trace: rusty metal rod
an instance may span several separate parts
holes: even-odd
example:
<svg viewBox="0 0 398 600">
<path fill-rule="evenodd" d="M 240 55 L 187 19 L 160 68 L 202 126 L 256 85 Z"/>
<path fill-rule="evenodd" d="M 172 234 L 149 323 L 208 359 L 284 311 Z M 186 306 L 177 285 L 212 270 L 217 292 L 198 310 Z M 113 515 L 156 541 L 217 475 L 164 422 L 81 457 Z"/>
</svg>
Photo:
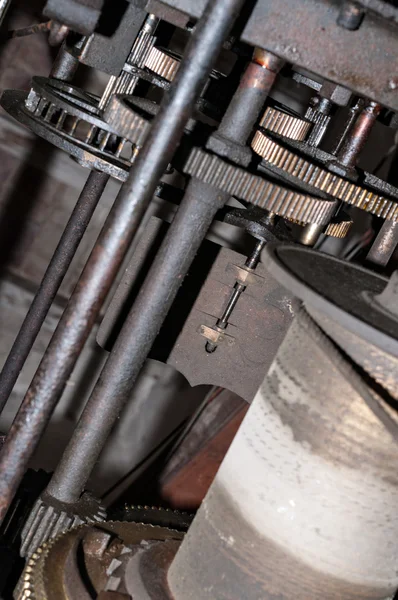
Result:
<svg viewBox="0 0 398 600">
<path fill-rule="evenodd" d="M 363 109 L 357 118 L 351 131 L 338 155 L 338 161 L 346 167 L 355 167 L 360 154 L 381 111 L 381 105 L 375 102 L 370 102 L 370 104 Z"/>
<path fill-rule="evenodd" d="M 39 332 L 84 234 L 109 179 L 109 175 L 94 171 L 90 174 L 57 246 L 30 307 L 14 342 L 0 375 L 0 412 L 2 411 L 9 397 Z"/>
<path fill-rule="evenodd" d="M 366 260 L 380 266 L 386 266 L 388 263 L 398 244 L 398 222 L 390 221 L 386 220 L 382 226 L 371 247 L 367 255 Z"/>
<path fill-rule="evenodd" d="M 210 0 L 193 33 L 176 77 L 165 96 L 143 147 L 138 156 L 127 181 L 118 196 L 66 309 L 55 332 L 10 430 L 0 454 L 0 521 L 1 523 L 15 494 L 25 471 L 78 358 L 130 244 L 154 193 L 159 180 L 178 146 L 186 124 L 192 113 L 194 106 L 225 39 L 244 4 L 244 0 Z"/>
<path fill-rule="evenodd" d="M 121 331 L 109 358 L 82 414 L 77 427 L 47 489 L 47 493 L 58 501 L 73 503 L 78 499 L 109 435 L 125 403 L 130 395 L 137 377 L 181 285 L 216 213 L 230 197 L 213 187 L 192 178 L 189 183 L 181 205 L 147 275 L 145 281 Z M 234 142 L 235 132 L 240 144 L 244 131 L 249 135 L 275 79 L 276 74 L 272 70 L 272 77 L 267 73 L 262 74 L 261 79 L 266 79 L 268 83 L 262 89 L 262 103 L 258 100 L 257 87 L 252 97 L 253 101 L 248 103 L 248 96 L 244 93 L 245 107 L 245 127 L 234 117 L 239 111 L 236 101 L 232 100 L 233 110 L 227 111 L 221 124 L 228 132 L 229 139 Z M 254 265 L 259 256 L 259 247 L 258 252 L 247 262 Z M 276 57 L 270 57 L 274 68 Z M 251 63 L 247 68 L 251 73 Z M 240 97 L 241 89 L 236 92 Z M 231 120 L 231 127 L 226 126 Z"/>
<path fill-rule="evenodd" d="M 73 503 L 78 500 L 102 449 L 125 403 L 128 399 L 138 375 L 165 318 L 217 211 L 229 200 L 229 195 L 192 178 L 189 184 L 185 196 L 149 271 L 148 275 L 130 312 L 71 439 L 59 463 L 47 488 L 47 494 L 60 502 Z"/>
</svg>

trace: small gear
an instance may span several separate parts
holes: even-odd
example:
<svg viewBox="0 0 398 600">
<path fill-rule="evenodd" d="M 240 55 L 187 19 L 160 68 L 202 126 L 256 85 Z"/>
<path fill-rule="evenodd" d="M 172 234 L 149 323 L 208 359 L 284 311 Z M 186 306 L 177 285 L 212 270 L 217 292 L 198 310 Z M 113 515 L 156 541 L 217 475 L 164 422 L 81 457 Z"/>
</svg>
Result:
<svg viewBox="0 0 398 600">
<path fill-rule="evenodd" d="M 308 121 L 269 106 L 266 109 L 260 122 L 260 126 L 265 129 L 283 137 L 297 141 L 304 141 L 306 138 L 308 133 L 312 126 L 312 123 Z"/>
<path fill-rule="evenodd" d="M 195 148 L 190 155 L 184 169 L 186 173 L 199 179 L 231 195 L 283 217 L 297 220 L 306 223 L 312 223 L 321 225 L 328 224 L 336 209 L 336 202 L 332 200 L 324 200 L 285 188 L 259 176 L 250 173 L 225 161 L 216 155 L 211 154 L 199 148 Z"/>
<path fill-rule="evenodd" d="M 39 497 L 34 506 L 27 520 L 21 533 L 21 539 L 20 556 L 27 557 L 33 555 L 37 548 L 49 540 L 56 537 L 61 533 L 86 523 L 97 523 L 105 521 L 106 517 L 106 512 L 99 500 L 87 492 L 85 492 L 77 504 L 69 507 L 46 498 L 44 492 L 43 497 Z"/>
<path fill-rule="evenodd" d="M 353 222 L 350 218 L 345 219 L 347 220 L 343 220 L 329 223 L 324 233 L 328 236 L 342 239 L 346 237 L 352 228 Z"/>
<path fill-rule="evenodd" d="M 153 46 L 145 60 L 145 67 L 159 76 L 170 82 L 173 81 L 180 64 L 180 60 L 161 49 Z"/>
<path fill-rule="evenodd" d="M 317 189 L 321 192 L 325 193 L 346 203 L 371 213 L 379 217 L 394 221 L 398 220 L 398 203 L 368 189 L 362 187 L 312 163 L 286 148 L 261 132 L 257 131 L 251 144 L 254 151 L 261 156 L 265 163 L 282 170 L 290 176 Z"/>
<path fill-rule="evenodd" d="M 312 130 L 307 139 L 306 142 L 308 145 L 317 147 L 321 142 L 331 120 L 331 116 L 323 113 L 312 107 L 308 107 L 307 112 L 306 110 L 305 118 L 313 124 Z"/>
</svg>

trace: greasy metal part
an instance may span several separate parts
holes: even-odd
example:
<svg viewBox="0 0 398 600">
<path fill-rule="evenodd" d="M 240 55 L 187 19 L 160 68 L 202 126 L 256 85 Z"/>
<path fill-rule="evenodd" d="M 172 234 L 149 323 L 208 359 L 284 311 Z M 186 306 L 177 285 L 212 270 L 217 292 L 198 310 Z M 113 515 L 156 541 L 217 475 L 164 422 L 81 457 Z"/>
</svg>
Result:
<svg viewBox="0 0 398 600">
<path fill-rule="evenodd" d="M 398 96 L 394 82 L 398 75 L 396 68 L 396 57 L 398 53 L 398 38 L 395 20 L 385 20 L 369 12 L 358 30 L 353 32 L 338 26 L 337 19 L 340 11 L 341 3 L 333 0 L 304 0 L 300 2 L 293 0 L 278 0 L 277 4 L 272 0 L 263 0 L 255 5 L 253 12 L 243 31 L 241 39 L 251 45 L 261 47 L 281 57 L 287 62 L 303 68 L 322 78 L 339 84 L 362 97 L 370 98 L 393 110 L 398 111 Z M 164 0 L 164 4 L 197 18 L 202 12 L 205 4 L 204 0 Z M 396 15 L 396 9 L 391 6 L 387 8 Z"/>
<path fill-rule="evenodd" d="M 44 15 L 53 20 L 66 25 L 76 32 L 86 35 L 92 34 L 101 15 L 104 0 L 47 0 L 46 4 L 43 10 Z"/>
<path fill-rule="evenodd" d="M 348 30 L 352 31 L 357 30 L 360 26 L 362 22 L 365 15 L 365 10 L 357 2 L 350 0 L 344 0 L 337 19 L 337 24 L 342 27 Z"/>
<path fill-rule="evenodd" d="M 207 149 L 234 162 L 247 167 L 251 160 L 251 151 L 246 145 L 247 139 L 251 133 L 254 123 L 251 114 L 258 116 L 264 104 L 266 98 L 280 70 L 284 66 L 284 61 L 274 55 L 255 47 L 252 60 L 246 68 L 238 87 L 230 103 L 217 132 L 210 137 L 206 145 Z"/>
<path fill-rule="evenodd" d="M 385 221 L 382 226 L 372 245 L 372 246 L 367 255 L 366 260 L 373 264 L 386 267 L 396 248 L 398 243 L 398 223 L 396 222 Z"/>
<path fill-rule="evenodd" d="M 294 180 L 308 184 L 313 188 L 325 193 L 346 203 L 386 219 L 395 221 L 398 217 L 398 203 L 385 197 L 378 193 L 360 186 L 307 160 L 258 131 L 253 139 L 252 148 L 263 158 L 264 163 L 280 169 Z"/>
<path fill-rule="evenodd" d="M 74 502 L 80 495 L 101 451 L 104 444 L 133 388 L 136 379 L 183 280 L 200 246 L 217 211 L 225 204 L 230 195 L 221 192 L 192 178 L 189 184 L 182 203 L 168 231 L 136 300 L 126 320 L 105 366 L 85 408 L 72 438 L 48 486 L 48 493 L 58 499 L 67 502 Z"/>
<path fill-rule="evenodd" d="M 338 162 L 349 168 L 351 168 L 355 166 L 373 127 L 377 118 L 381 111 L 382 107 L 375 102 L 372 102 L 364 108 L 357 118 L 353 127 L 345 141 L 337 157 Z"/>
<path fill-rule="evenodd" d="M 125 566 L 136 554 L 141 552 L 136 592 L 133 596 L 139 600 L 147 600 L 154 597 L 161 599 L 166 598 L 158 591 L 167 591 L 165 570 L 183 538 L 183 533 L 164 527 L 134 523 L 109 521 L 98 527 L 83 525 L 61 535 L 40 547 L 29 560 L 18 585 L 15 596 L 16 600 L 52 600 L 56 598 L 60 600 L 89 600 L 94 595 L 98 598 L 107 598 L 105 590 L 109 590 L 110 598 L 127 598 L 131 597 L 111 591 L 113 586 L 129 585 L 129 577 L 123 568 L 117 573 L 118 567 Z M 148 549 L 148 560 L 142 552 Z M 171 544 L 174 552 L 169 553 Z M 159 594 L 153 597 L 152 593 Z"/>
<path fill-rule="evenodd" d="M 50 74 L 50 78 L 53 78 L 68 82 L 72 81 L 79 65 L 79 61 L 69 52 L 66 43 L 64 42 L 58 53 L 56 58 L 53 64 Z"/>
<path fill-rule="evenodd" d="M 21 533 L 21 538 L 20 555 L 25 558 L 32 556 L 39 546 L 51 539 L 56 537 L 63 532 L 85 523 L 92 523 L 94 524 L 105 521 L 107 515 L 105 509 L 98 500 L 86 491 L 74 505 L 69 505 L 55 502 L 44 492 L 36 502 L 28 518 L 25 523 Z"/>
<path fill-rule="evenodd" d="M 283 217 L 297 220 L 306 223 L 327 224 L 333 215 L 336 208 L 336 201 L 324 200 L 309 195 L 305 195 L 287 188 L 282 187 L 264 178 L 251 173 L 227 162 L 215 155 L 210 154 L 199 148 L 195 148 L 191 153 L 184 167 L 185 172 L 231 195 Z M 257 136 L 262 133 L 258 131 L 253 140 L 257 141 Z"/>
<path fill-rule="evenodd" d="M 398 585 L 394 556 L 397 549 L 396 503 L 398 492 L 398 479 L 394 467 L 398 449 L 378 419 L 366 405 L 350 379 L 342 375 L 330 355 L 330 347 L 301 313 L 295 319 L 215 478 L 213 483 L 169 570 L 168 580 L 175 600 L 204 600 L 228 598 L 298 600 L 334 600 L 339 597 L 349 600 L 383 600 L 393 596 Z M 358 531 L 364 532 L 358 545 Z"/>
<path fill-rule="evenodd" d="M 269 106 L 266 109 L 260 122 L 260 126 L 267 130 L 284 137 L 298 141 L 304 141 L 306 138 L 308 133 L 312 126 L 311 122 L 305 120 Z"/>
<path fill-rule="evenodd" d="M 91 172 L 53 255 L 27 314 L 23 322 L 0 374 L 0 412 L 2 411 L 7 401 L 38 334 L 67 271 L 109 179 L 108 175 L 101 173 Z"/>
<path fill-rule="evenodd" d="M 263 240 L 258 240 L 253 251 L 246 261 L 243 269 L 242 270 L 245 276 L 244 281 L 240 280 L 236 281 L 233 291 L 220 318 L 218 319 L 214 328 L 215 331 L 220 333 L 227 329 L 231 315 L 237 304 L 242 294 L 246 289 L 246 277 L 249 277 L 251 272 L 255 270 L 260 260 L 261 254 L 266 242 Z M 206 352 L 211 353 L 215 351 L 218 345 L 217 342 L 209 341 L 205 345 Z"/>
<path fill-rule="evenodd" d="M 126 184 L 121 190 L 50 343 L 46 351 L 10 430 L 0 456 L 0 469 L 2 476 L 0 483 L 0 521 L 2 521 L 51 414 L 61 395 L 134 235 L 137 230 L 158 183 L 180 141 L 182 133 L 214 60 L 223 43 L 243 4 L 243 0 L 218 0 L 210 3 L 203 17 L 197 25 L 188 45 L 174 84 L 164 98 L 160 109 L 154 120 L 149 134 Z"/>
</svg>

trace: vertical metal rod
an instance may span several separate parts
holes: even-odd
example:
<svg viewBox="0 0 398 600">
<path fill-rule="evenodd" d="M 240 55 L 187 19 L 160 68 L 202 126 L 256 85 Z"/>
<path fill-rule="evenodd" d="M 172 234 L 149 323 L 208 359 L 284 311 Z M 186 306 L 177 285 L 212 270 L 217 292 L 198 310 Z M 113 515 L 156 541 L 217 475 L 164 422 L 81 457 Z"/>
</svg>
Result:
<svg viewBox="0 0 398 600">
<path fill-rule="evenodd" d="M 398 244 L 398 222 L 386 220 L 382 226 L 372 245 L 372 246 L 367 255 L 366 260 L 380 266 L 386 266 L 388 263 Z"/>
<path fill-rule="evenodd" d="M 363 109 L 356 120 L 352 130 L 344 143 L 342 148 L 338 155 L 338 161 L 347 167 L 354 167 L 358 160 L 360 154 L 369 136 L 373 126 L 380 112 L 382 107 L 375 102 L 372 102 Z"/>
<path fill-rule="evenodd" d="M 0 375 L 0 412 L 2 411 L 8 399 L 50 308 L 79 245 L 107 183 L 109 176 L 103 173 L 91 172 L 53 255 L 30 307 L 4 365 Z"/>
<path fill-rule="evenodd" d="M 47 488 L 47 494 L 59 501 L 73 503 L 78 499 L 95 464 L 106 440 L 132 390 L 136 379 L 183 280 L 211 224 L 218 209 L 222 207 L 230 196 L 192 178 L 189 184 L 182 203 L 159 250 L 143 285 L 80 419 L 72 438 Z"/>
<path fill-rule="evenodd" d="M 66 50 L 66 43 L 64 42 L 61 47 L 54 62 L 50 73 L 50 77 L 68 82 L 72 81 L 75 74 L 79 65 L 79 60 Z"/>
<path fill-rule="evenodd" d="M 131 394 L 136 379 L 180 287 L 218 209 L 224 205 L 230 196 L 192 177 L 182 203 L 159 250 L 137 298 L 130 312 L 109 358 L 83 412 L 77 427 L 47 489 L 47 493 L 58 501 L 70 503 L 77 501 L 123 406 Z M 257 92 L 252 95 L 253 102 L 249 103 L 245 93 L 245 132 L 249 135 L 275 79 L 274 71 L 271 77 L 265 73 L 269 85 L 262 88 L 262 102 L 258 101 Z M 235 132 L 240 144 L 243 124 L 231 116 L 240 112 L 232 99 L 234 110 L 226 113 L 221 126 L 229 125 L 225 121 L 235 122 L 235 127 L 225 127 L 229 132 L 229 139 L 234 142 Z M 258 260 L 261 252 L 257 246 L 253 261 Z"/>
<path fill-rule="evenodd" d="M 56 330 L 15 419 L 0 454 L 0 523 L 4 517 L 43 432 L 59 399 L 130 244 L 139 226 L 160 179 L 177 147 L 200 92 L 226 37 L 244 4 L 244 0 L 210 0 L 192 35 L 175 80 L 165 96 L 144 145 L 137 158 L 126 183 L 122 188 L 100 235 L 73 294 Z"/>
<path fill-rule="evenodd" d="M 237 304 L 241 295 L 245 291 L 247 286 L 243 283 L 239 281 L 236 281 L 232 292 L 222 315 L 216 322 L 216 328 L 223 330 L 227 328 L 229 320 L 233 311 Z M 245 262 L 245 266 L 249 269 L 255 269 L 260 261 L 261 253 L 266 243 L 264 240 L 258 240 L 254 249 L 250 256 L 249 256 Z M 205 346 L 206 352 L 211 353 L 217 349 L 218 344 L 208 341 Z"/>
</svg>

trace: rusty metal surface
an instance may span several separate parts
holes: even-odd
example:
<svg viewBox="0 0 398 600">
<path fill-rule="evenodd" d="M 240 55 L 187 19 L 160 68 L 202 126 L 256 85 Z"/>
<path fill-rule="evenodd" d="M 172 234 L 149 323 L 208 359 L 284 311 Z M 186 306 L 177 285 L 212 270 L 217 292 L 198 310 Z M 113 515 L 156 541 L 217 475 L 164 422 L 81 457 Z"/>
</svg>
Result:
<svg viewBox="0 0 398 600">
<path fill-rule="evenodd" d="M 365 17 L 358 31 L 352 32 L 337 25 L 337 20 L 340 10 L 340 3 L 330 0 L 277 0 L 260 0 L 256 5 L 242 35 L 244 41 L 272 52 L 289 62 L 301 67 L 383 104 L 394 110 L 398 109 L 398 80 L 396 57 L 398 53 L 398 38 L 394 21 L 383 20 L 370 12 Z M 205 0 L 164 0 L 165 4 L 189 14 L 193 17 L 199 17 L 205 5 Z"/>
<path fill-rule="evenodd" d="M 236 395 L 222 388 L 214 388 L 205 401 L 205 405 L 200 408 L 188 424 L 172 452 L 160 477 L 160 498 L 169 505 L 179 510 L 197 510 L 202 502 L 213 480 L 248 409 L 247 403 Z"/>
</svg>

